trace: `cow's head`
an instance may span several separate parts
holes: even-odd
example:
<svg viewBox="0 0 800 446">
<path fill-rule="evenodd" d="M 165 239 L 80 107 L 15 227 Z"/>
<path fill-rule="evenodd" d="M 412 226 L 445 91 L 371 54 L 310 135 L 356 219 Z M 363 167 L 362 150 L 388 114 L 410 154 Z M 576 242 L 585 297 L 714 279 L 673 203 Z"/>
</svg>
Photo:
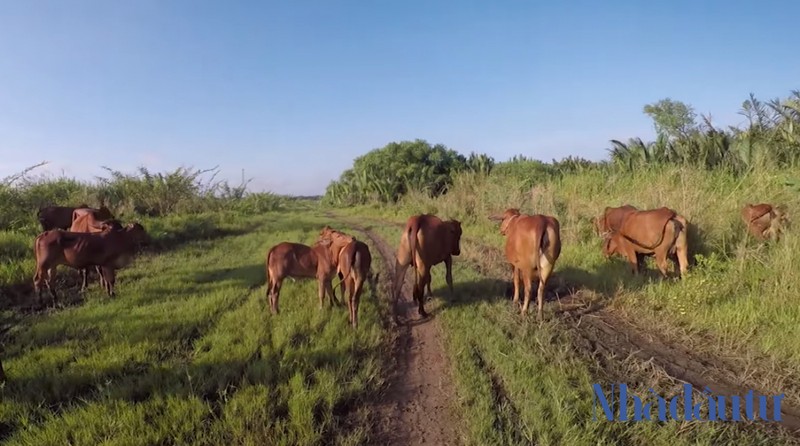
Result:
<svg viewBox="0 0 800 446">
<path fill-rule="evenodd" d="M 140 247 L 147 246 L 151 243 L 151 239 L 149 235 L 141 224 L 136 222 L 126 225 L 124 229 L 127 235 Z"/>
<path fill-rule="evenodd" d="M 462 235 L 462 229 L 460 221 L 452 219 L 445 222 L 445 226 L 450 233 L 451 237 L 451 250 L 450 254 L 454 256 L 460 256 L 460 239 Z"/>
<path fill-rule="evenodd" d="M 489 219 L 493 221 L 501 221 L 500 230 L 502 235 L 506 235 L 512 223 L 521 215 L 519 209 L 515 208 L 510 208 L 505 210 L 503 214 L 499 215 L 495 215 L 489 216 Z"/>
<path fill-rule="evenodd" d="M 602 234 L 603 240 L 603 253 L 605 258 L 608 258 L 617 251 L 617 244 L 615 238 L 611 232 L 606 232 Z"/>
<path fill-rule="evenodd" d="M 104 232 L 113 230 L 114 231 L 120 231 L 124 229 L 120 221 L 115 219 L 109 219 L 99 222 L 99 229 Z"/>
</svg>

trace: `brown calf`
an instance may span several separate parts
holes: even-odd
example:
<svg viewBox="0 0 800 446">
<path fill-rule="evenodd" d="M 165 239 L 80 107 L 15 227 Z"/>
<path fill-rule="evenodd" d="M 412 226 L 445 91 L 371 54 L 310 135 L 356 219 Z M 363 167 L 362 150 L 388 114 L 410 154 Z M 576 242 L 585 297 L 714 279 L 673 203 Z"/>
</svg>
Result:
<svg viewBox="0 0 800 446">
<path fill-rule="evenodd" d="M 418 311 L 421 317 L 427 317 L 424 307 L 424 290 L 426 285 L 430 291 L 431 276 L 430 271 L 431 267 L 444 262 L 446 267 L 446 280 L 452 297 L 454 293 L 452 279 L 452 256 L 460 256 L 460 241 L 462 230 L 460 222 L 456 220 L 443 221 L 436 216 L 428 214 L 411 216 L 407 221 L 396 255 L 394 290 L 395 321 L 398 321 L 396 307 L 402 284 L 402 280 L 409 265 L 413 265 L 415 269 L 415 283 L 413 293 L 413 299 L 418 303 Z"/>
<path fill-rule="evenodd" d="M 506 238 L 505 253 L 507 260 L 513 265 L 513 276 L 514 290 L 513 303 L 519 303 L 520 282 L 524 282 L 524 300 L 521 311 L 524 316 L 527 312 L 532 295 L 534 277 L 538 276 L 539 281 L 537 295 L 537 319 L 542 320 L 544 294 L 547 280 L 552 272 L 561 251 L 560 228 L 560 223 L 556 218 L 539 214 L 531 215 L 521 214 L 517 208 L 509 208 L 501 215 L 488 217 L 492 220 L 501 222 L 500 231 Z"/>
<path fill-rule="evenodd" d="M 770 204 L 763 203 L 755 205 L 747 204 L 741 209 L 741 219 L 750 233 L 758 240 L 765 240 L 773 238 L 779 240 L 785 224 L 788 220 L 785 207 L 781 206 L 774 207 Z"/>
<path fill-rule="evenodd" d="M 69 230 L 70 232 L 91 233 L 100 233 L 112 226 L 120 224 L 117 220 L 113 220 L 113 216 L 107 218 L 103 218 L 111 213 L 88 208 L 83 209 L 76 209 L 73 213 L 73 220 Z M 81 292 L 85 291 L 88 283 L 88 268 L 81 268 L 82 281 Z M 100 266 L 95 266 L 96 270 L 100 278 L 100 285 L 105 288 L 104 278 Z"/>
<path fill-rule="evenodd" d="M 37 236 L 34 243 L 36 262 L 36 272 L 34 278 L 34 287 L 41 300 L 42 282 L 46 285 L 55 301 L 56 295 L 51 283 L 57 267 L 62 264 L 77 269 L 87 268 L 91 266 L 100 266 L 108 296 L 114 296 L 115 270 L 126 266 L 141 245 L 147 243 L 149 238 L 143 227 L 137 223 L 130 224 L 123 228 L 118 222 L 113 222 L 102 233 L 80 233 L 57 230 L 46 231 Z"/>
<path fill-rule="evenodd" d="M 337 272 L 341 280 L 343 299 L 346 290 L 348 297 L 349 320 L 353 328 L 357 328 L 358 310 L 364 282 L 371 276 L 371 254 L 367 245 L 353 237 L 326 226 L 320 233 L 320 241 L 330 240 L 331 254 L 336 264 Z"/>
<path fill-rule="evenodd" d="M 617 253 L 628 259 L 633 273 L 637 274 L 640 266 L 638 254 L 651 254 L 655 255 L 657 265 L 663 276 L 667 277 L 667 259 L 673 255 L 677 256 L 677 265 L 681 278 L 685 276 L 688 264 L 687 220 L 673 210 L 665 207 L 651 210 L 640 210 L 627 214 L 623 219 L 620 229 L 605 236 L 604 253 L 607 256 Z"/>
<path fill-rule="evenodd" d="M 318 293 L 320 309 L 324 308 L 324 298 L 326 291 L 331 298 L 331 305 L 338 304 L 334 297 L 331 282 L 336 271 L 329 253 L 330 241 L 321 241 L 310 247 L 304 244 L 289 242 L 283 242 L 271 247 L 266 256 L 266 265 L 267 285 L 266 294 L 270 302 L 270 307 L 273 314 L 279 314 L 278 300 L 283 280 L 287 277 L 302 278 L 316 278 L 318 282 Z"/>
</svg>

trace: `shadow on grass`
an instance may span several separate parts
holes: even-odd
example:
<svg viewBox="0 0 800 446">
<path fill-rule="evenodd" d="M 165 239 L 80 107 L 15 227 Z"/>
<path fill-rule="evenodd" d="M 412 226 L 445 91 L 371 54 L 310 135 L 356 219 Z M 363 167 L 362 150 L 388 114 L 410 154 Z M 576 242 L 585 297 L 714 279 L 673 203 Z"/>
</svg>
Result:
<svg viewBox="0 0 800 446">
<path fill-rule="evenodd" d="M 237 285 L 250 286 L 256 286 L 265 284 L 266 280 L 266 272 L 264 263 L 259 263 L 236 268 L 224 268 L 202 271 L 195 274 L 194 281 L 200 284 L 210 283 L 222 280 L 231 280 L 235 281 Z"/>
</svg>

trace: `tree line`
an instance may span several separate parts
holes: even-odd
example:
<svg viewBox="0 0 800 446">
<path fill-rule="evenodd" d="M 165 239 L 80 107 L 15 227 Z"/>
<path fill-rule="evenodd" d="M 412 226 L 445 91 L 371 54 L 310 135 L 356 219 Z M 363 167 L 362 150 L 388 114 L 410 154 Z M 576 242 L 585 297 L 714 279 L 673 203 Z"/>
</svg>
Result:
<svg viewBox="0 0 800 446">
<path fill-rule="evenodd" d="M 655 140 L 646 142 L 639 138 L 610 141 L 609 159 L 597 162 L 571 156 L 547 163 L 521 155 L 516 156 L 505 162 L 497 163 L 490 155 L 471 152 L 468 157 L 441 144 L 432 145 L 423 140 L 392 142 L 355 159 L 353 165 L 328 185 L 323 200 L 331 204 L 342 205 L 361 204 L 374 201 L 388 203 L 394 202 L 410 191 L 420 191 L 435 196 L 445 193 L 457 175 L 464 172 L 508 176 L 528 180 L 531 184 L 536 180 L 593 169 L 629 171 L 646 166 L 673 164 L 689 165 L 707 169 L 725 169 L 737 175 L 759 168 L 778 168 L 796 166 L 800 161 L 800 91 L 792 91 L 789 96 L 764 102 L 751 95 L 743 103 L 739 113 L 747 120 L 744 128 L 733 126 L 722 128 L 714 126 L 709 116 L 698 116 L 691 105 L 667 97 L 643 107 L 643 112 L 651 117 L 657 136 Z"/>
</svg>

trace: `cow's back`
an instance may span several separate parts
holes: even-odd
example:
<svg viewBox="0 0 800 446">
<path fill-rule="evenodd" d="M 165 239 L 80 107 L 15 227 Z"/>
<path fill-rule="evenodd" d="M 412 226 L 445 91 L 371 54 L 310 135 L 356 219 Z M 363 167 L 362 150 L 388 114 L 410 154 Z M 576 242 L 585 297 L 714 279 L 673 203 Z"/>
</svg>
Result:
<svg viewBox="0 0 800 446">
<path fill-rule="evenodd" d="M 677 215 L 674 211 L 666 207 L 662 207 L 655 209 L 634 211 L 625 216 L 619 232 L 627 238 L 631 238 L 643 246 L 652 246 L 658 244 L 663 237 L 664 229 L 668 222 Z"/>
<path fill-rule="evenodd" d="M 630 205 L 624 205 L 616 208 L 606 207 L 604 213 L 602 224 L 601 232 L 617 231 L 621 228 L 624 217 L 631 213 L 639 210 L 635 207 Z"/>
<path fill-rule="evenodd" d="M 291 242 L 282 242 L 272 248 L 268 254 L 268 267 L 274 274 L 295 276 L 300 277 L 312 277 L 316 276 L 317 264 L 317 257 L 312 251 L 311 247 L 303 244 Z"/>
</svg>

